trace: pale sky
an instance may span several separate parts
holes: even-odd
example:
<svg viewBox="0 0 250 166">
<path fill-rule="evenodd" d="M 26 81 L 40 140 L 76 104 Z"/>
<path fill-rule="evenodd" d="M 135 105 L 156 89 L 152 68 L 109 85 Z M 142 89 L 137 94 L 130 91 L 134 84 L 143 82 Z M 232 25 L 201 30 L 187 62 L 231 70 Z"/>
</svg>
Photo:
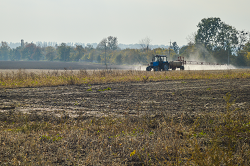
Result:
<svg viewBox="0 0 250 166">
<path fill-rule="evenodd" d="M 143 38 L 148 37 L 152 40 L 152 44 L 158 44 L 169 45 L 170 40 L 175 41 L 181 46 L 187 44 L 187 36 L 196 31 L 198 23 L 204 18 L 213 17 L 220 17 L 222 21 L 237 28 L 235 29 L 250 31 L 250 0 L 158 0 L 0 0 L 0 41 L 13 42 L 20 42 L 21 38 L 26 42 L 35 42 L 39 41 L 54 42 L 67 42 L 98 43 L 104 38 L 110 36 L 117 36 L 119 43 L 132 44 L 138 43 Z"/>
</svg>

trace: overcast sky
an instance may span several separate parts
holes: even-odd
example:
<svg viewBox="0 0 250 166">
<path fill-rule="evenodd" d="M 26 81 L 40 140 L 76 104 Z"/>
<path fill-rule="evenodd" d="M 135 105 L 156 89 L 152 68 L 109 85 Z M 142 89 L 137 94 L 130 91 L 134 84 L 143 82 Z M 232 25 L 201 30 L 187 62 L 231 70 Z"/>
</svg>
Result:
<svg viewBox="0 0 250 166">
<path fill-rule="evenodd" d="M 117 36 L 119 43 L 128 44 L 134 44 L 139 42 L 143 38 L 148 37 L 152 40 L 152 44 L 161 44 L 168 45 L 170 40 L 175 41 L 181 46 L 187 44 L 186 37 L 197 30 L 197 25 L 203 18 L 214 17 L 220 17 L 223 22 L 233 26 L 237 29 L 250 31 L 250 0 L 165 0 L 0 0 L 0 41 L 15 42 L 20 42 L 21 38 L 26 42 L 35 42 L 39 41 L 56 42 L 67 42 L 98 43 L 104 38 L 108 36 Z"/>
</svg>

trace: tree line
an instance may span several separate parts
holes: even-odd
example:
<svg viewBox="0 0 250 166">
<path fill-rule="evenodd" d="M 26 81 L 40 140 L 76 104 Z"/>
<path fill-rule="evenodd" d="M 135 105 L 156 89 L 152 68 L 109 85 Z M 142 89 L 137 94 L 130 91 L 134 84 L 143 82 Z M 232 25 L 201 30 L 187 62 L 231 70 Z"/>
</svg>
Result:
<svg viewBox="0 0 250 166">
<path fill-rule="evenodd" d="M 2 42 L 0 49 L 0 60 L 7 60 L 18 61 L 23 60 L 38 61 L 42 60 L 47 61 L 82 61 L 99 63 L 120 64 L 141 64 L 148 63 L 151 59 L 154 54 L 164 54 L 167 49 L 165 48 L 147 49 L 129 49 L 131 48 L 123 49 L 118 48 L 118 41 L 117 37 L 109 36 L 109 37 L 102 39 L 95 49 L 91 44 L 85 45 L 85 47 L 81 45 L 69 46 L 65 43 L 61 43 L 61 44 L 55 47 L 52 46 L 42 47 L 33 43 L 27 43 L 23 46 L 16 47 L 11 49 L 6 42 Z"/>
<path fill-rule="evenodd" d="M 120 49 L 118 45 L 118 38 L 116 37 L 110 36 L 101 40 L 96 48 L 89 44 L 85 46 L 81 45 L 70 46 L 65 43 L 62 43 L 56 47 L 50 46 L 44 46 L 42 47 L 33 43 L 26 43 L 25 45 L 14 48 L 11 49 L 6 42 L 2 42 L 0 49 L 0 60 L 32 60 L 37 61 L 41 60 L 50 61 L 83 61 L 99 63 L 120 64 L 145 64 L 149 63 L 155 54 L 167 55 L 168 60 L 176 60 L 178 56 L 182 56 L 187 60 L 191 60 L 222 63 L 223 64 L 227 64 L 227 63 L 240 66 L 250 66 L 250 44 L 249 33 L 243 30 L 238 30 L 232 26 L 222 22 L 220 18 L 205 18 L 200 21 L 197 26 L 198 30 L 187 38 L 188 44 L 180 48 L 176 42 L 173 42 L 169 48 L 152 48 L 151 41 L 148 37 L 139 41 L 140 49 L 133 49 L 129 48 L 125 49 Z"/>
</svg>

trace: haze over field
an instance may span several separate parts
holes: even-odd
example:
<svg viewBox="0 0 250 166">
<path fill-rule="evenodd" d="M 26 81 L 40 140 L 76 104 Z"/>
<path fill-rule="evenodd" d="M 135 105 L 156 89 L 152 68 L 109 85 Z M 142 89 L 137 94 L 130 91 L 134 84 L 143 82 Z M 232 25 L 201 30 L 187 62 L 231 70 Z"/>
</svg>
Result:
<svg viewBox="0 0 250 166">
<path fill-rule="evenodd" d="M 201 19 L 211 17 L 219 17 L 226 23 L 234 26 L 238 29 L 242 29 L 249 30 L 250 25 L 249 18 L 249 13 L 250 0 L 222 0 L 218 1 L 214 0 L 207 1 L 193 0 L 181 0 L 175 1 L 153 0 L 93 0 L 89 1 L 85 0 L 45 0 L 41 1 L 27 0 L 0 0 L 0 9 L 1 31 L 0 30 L 1 41 L 12 42 L 18 42 L 22 39 L 28 42 L 46 41 L 57 42 L 67 42 L 97 43 L 103 38 L 111 35 L 118 37 L 120 43 L 129 44 L 138 43 L 140 39 L 144 38 L 147 36 L 152 39 L 152 44 L 165 45 L 169 45 L 169 40 L 176 41 L 180 47 L 187 43 L 186 37 L 197 30 L 196 26 Z"/>
</svg>

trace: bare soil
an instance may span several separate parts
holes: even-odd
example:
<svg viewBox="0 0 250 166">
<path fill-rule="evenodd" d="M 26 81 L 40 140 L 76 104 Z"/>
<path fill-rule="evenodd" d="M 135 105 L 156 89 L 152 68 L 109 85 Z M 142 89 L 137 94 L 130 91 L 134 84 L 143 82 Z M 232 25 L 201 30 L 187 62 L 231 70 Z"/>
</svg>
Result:
<svg viewBox="0 0 250 166">
<path fill-rule="evenodd" d="M 189 80 L 167 81 L 156 82 L 136 83 L 121 83 L 111 84 L 89 85 L 77 85 L 50 87 L 30 88 L 4 89 L 0 89 L 0 111 L 4 111 L 13 110 L 27 113 L 32 112 L 43 113 L 48 112 L 60 116 L 61 111 L 72 117 L 76 117 L 80 114 L 85 116 L 86 118 L 95 116 L 99 117 L 111 114 L 119 117 L 121 116 L 130 115 L 139 116 L 146 113 L 155 112 L 161 113 L 163 111 L 174 116 L 185 113 L 189 114 L 190 116 L 204 112 L 224 111 L 226 103 L 224 97 L 228 92 L 232 95 L 230 100 L 235 100 L 235 106 L 242 108 L 249 108 L 250 92 L 250 88 L 249 79 L 221 79 L 211 80 Z"/>
</svg>

